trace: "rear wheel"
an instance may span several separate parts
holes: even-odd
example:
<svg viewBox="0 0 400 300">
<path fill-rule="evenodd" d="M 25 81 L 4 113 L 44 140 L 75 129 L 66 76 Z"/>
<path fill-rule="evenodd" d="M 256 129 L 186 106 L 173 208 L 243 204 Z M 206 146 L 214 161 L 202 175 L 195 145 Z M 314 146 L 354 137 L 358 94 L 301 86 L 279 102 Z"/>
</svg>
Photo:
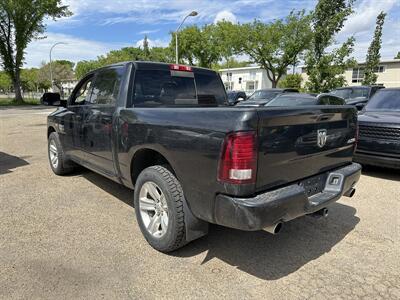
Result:
<svg viewBox="0 0 400 300">
<path fill-rule="evenodd" d="M 136 217 L 142 233 L 150 245 L 157 250 L 163 252 L 169 252 L 177 249 L 181 247 L 186 243 L 185 238 L 185 229 L 183 204 L 184 198 L 181 186 L 177 179 L 169 170 L 162 166 L 152 166 L 142 171 L 139 176 L 135 185 L 135 193 L 134 197 Z"/>
<path fill-rule="evenodd" d="M 67 161 L 64 154 L 59 138 L 58 133 L 54 132 L 52 132 L 49 137 L 48 140 L 48 155 L 50 166 L 53 172 L 58 175 L 64 175 L 72 172 L 73 170 L 73 166 L 72 166 L 71 162 Z"/>
</svg>

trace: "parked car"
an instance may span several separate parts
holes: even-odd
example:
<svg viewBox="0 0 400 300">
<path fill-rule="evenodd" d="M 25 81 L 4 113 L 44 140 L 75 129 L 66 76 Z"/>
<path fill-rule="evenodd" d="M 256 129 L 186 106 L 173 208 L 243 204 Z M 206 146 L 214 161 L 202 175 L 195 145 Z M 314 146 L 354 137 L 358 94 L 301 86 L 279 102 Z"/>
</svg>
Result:
<svg viewBox="0 0 400 300">
<path fill-rule="evenodd" d="M 333 90 L 331 94 L 338 96 L 344 99 L 348 105 L 352 105 L 356 106 L 358 110 L 362 110 L 362 109 L 373 95 L 380 89 L 384 88 L 384 86 L 378 85 L 374 85 L 370 86 L 358 86 L 344 87 Z"/>
<path fill-rule="evenodd" d="M 166 252 L 174 250 L 195 239 L 207 234 L 209 222 L 243 230 L 265 230 L 276 234 L 285 222 L 307 214 L 327 215 L 327 206 L 344 195 L 351 197 L 354 193 L 354 186 L 360 177 L 361 165 L 352 162 L 357 124 L 356 110 L 347 106 L 279 109 L 242 107 L 228 107 L 224 86 L 218 74 L 211 70 L 181 65 L 145 62 L 128 62 L 113 65 L 90 72 L 79 82 L 69 99 L 67 105 L 50 114 L 47 119 L 48 155 L 51 168 L 56 175 L 63 175 L 72 171 L 75 164 L 82 165 L 134 190 L 133 199 L 138 224 L 144 236 L 151 246 L 160 251 Z"/>
<path fill-rule="evenodd" d="M 400 88 L 387 88 L 377 92 L 368 103 L 363 111 L 359 115 L 359 139 L 355 155 L 354 160 L 362 164 L 379 166 L 400 169 Z"/>
<path fill-rule="evenodd" d="M 270 89 L 264 89 L 255 91 L 247 100 L 242 102 L 237 105 L 240 106 L 244 106 L 261 107 L 263 106 L 273 99 L 277 96 L 284 93 L 296 93 L 300 92 L 296 89 L 287 88 L 285 89 L 272 88 Z"/>
<path fill-rule="evenodd" d="M 309 94 L 293 93 L 284 93 L 286 94 L 281 94 L 277 96 L 265 105 L 269 107 L 278 106 L 293 106 L 316 105 L 346 105 L 345 101 L 341 98 L 334 95 L 328 94 L 322 94 L 315 96 Z"/>
<path fill-rule="evenodd" d="M 228 91 L 227 93 L 227 97 L 229 105 L 235 105 L 241 101 L 243 101 L 247 99 L 246 93 L 243 91 Z"/>
</svg>

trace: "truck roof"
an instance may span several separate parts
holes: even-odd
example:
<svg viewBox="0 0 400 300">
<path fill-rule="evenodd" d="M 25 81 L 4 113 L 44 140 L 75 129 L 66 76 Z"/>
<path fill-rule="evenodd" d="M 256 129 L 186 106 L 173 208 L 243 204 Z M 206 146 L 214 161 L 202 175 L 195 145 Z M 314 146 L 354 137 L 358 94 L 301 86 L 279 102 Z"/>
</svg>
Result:
<svg viewBox="0 0 400 300">
<path fill-rule="evenodd" d="M 117 66 L 126 65 L 130 63 L 133 63 L 136 69 L 157 69 L 161 70 L 166 69 L 164 70 L 169 70 L 171 65 L 176 65 L 173 63 L 156 62 L 150 61 L 122 61 L 124 62 L 120 62 L 104 66 L 96 69 L 97 70 L 107 67 L 113 66 Z M 198 71 L 204 71 L 216 73 L 216 71 L 210 69 L 194 66 L 188 66 L 193 69 L 191 70 Z M 178 65 L 182 65 L 184 64 L 180 64 Z M 92 72 L 95 71 L 94 69 Z"/>
</svg>

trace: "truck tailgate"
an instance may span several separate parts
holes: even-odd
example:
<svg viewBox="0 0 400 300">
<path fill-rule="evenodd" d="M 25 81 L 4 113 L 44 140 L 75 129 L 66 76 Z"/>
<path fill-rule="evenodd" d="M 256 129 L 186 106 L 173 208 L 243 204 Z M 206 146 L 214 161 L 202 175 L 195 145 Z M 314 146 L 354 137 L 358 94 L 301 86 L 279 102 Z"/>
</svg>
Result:
<svg viewBox="0 0 400 300">
<path fill-rule="evenodd" d="M 256 187 L 257 191 L 263 190 L 293 182 L 299 182 L 303 179 L 351 162 L 354 150 L 357 124 L 357 113 L 354 108 L 347 106 L 340 107 L 334 106 L 315 107 L 306 108 L 262 108 L 258 110 L 259 121 L 258 128 L 258 162 Z"/>
</svg>

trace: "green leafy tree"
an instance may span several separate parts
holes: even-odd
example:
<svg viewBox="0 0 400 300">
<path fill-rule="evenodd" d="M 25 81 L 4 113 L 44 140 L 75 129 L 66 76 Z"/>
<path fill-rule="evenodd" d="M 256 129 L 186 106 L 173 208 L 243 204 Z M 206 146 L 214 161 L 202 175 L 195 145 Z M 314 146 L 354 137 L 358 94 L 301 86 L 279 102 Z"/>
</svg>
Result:
<svg viewBox="0 0 400 300">
<path fill-rule="evenodd" d="M 39 69 L 35 68 L 30 68 L 32 69 L 22 69 L 21 72 L 21 85 L 24 92 L 38 92 L 40 86 L 39 77 Z"/>
<path fill-rule="evenodd" d="M 148 49 L 148 53 L 146 55 L 144 50 L 140 48 L 136 47 L 126 47 L 119 50 L 113 50 L 106 54 L 98 57 L 96 60 L 81 61 L 76 64 L 75 73 L 77 79 L 81 79 L 87 73 L 101 67 L 111 64 L 127 61 L 131 61 L 146 60 L 164 62 L 173 62 L 173 54 L 172 50 L 168 47 L 153 47 Z"/>
<path fill-rule="evenodd" d="M 288 74 L 279 82 L 278 86 L 281 88 L 296 88 L 300 90 L 301 88 L 301 84 L 303 79 L 301 75 L 302 74 Z"/>
<path fill-rule="evenodd" d="M 229 68 L 244 66 L 248 65 L 250 62 L 239 62 L 232 57 L 235 53 L 235 45 L 237 45 L 237 25 L 225 20 L 222 20 L 217 23 L 214 30 L 218 48 L 218 51 L 225 62 L 223 65 Z"/>
<path fill-rule="evenodd" d="M 149 60 L 159 62 L 173 63 L 175 58 L 174 57 L 174 53 L 172 48 L 168 47 L 152 47 L 151 49 L 150 47 Z"/>
<path fill-rule="evenodd" d="M 223 63 L 217 63 L 212 65 L 212 69 L 216 70 L 233 68 L 237 68 L 249 66 L 252 63 L 248 61 L 239 61 L 234 58 L 235 57 L 231 57 L 226 60 L 223 61 Z"/>
<path fill-rule="evenodd" d="M 6 93 L 10 91 L 11 89 L 12 83 L 10 78 L 8 74 L 4 71 L 0 71 L 0 91 L 4 93 Z"/>
<path fill-rule="evenodd" d="M 268 24 L 256 20 L 252 23 L 245 24 L 237 26 L 237 30 L 235 34 L 233 44 L 237 53 L 243 53 L 248 55 L 253 63 L 257 64 L 267 71 L 267 75 L 273 87 L 276 87 L 279 81 L 287 72 L 288 67 L 296 62 L 300 54 L 304 52 L 309 47 L 312 37 L 312 32 L 310 26 L 310 15 L 305 15 L 304 11 L 292 12 L 284 19 L 280 19 Z"/>
<path fill-rule="evenodd" d="M 380 59 L 380 51 L 382 40 L 382 31 L 386 14 L 383 11 L 377 16 L 375 32 L 374 33 L 374 37 L 368 49 L 366 60 L 366 66 L 364 72 L 364 77 L 362 83 L 364 85 L 369 85 L 376 84 L 377 78 L 378 77 L 375 71 L 379 65 Z"/>
<path fill-rule="evenodd" d="M 143 56 L 145 60 L 149 59 L 150 57 L 150 51 L 148 39 L 146 34 L 143 41 Z"/>
<path fill-rule="evenodd" d="M 24 60 L 25 50 L 28 44 L 33 40 L 39 38 L 41 34 L 45 32 L 45 25 L 44 21 L 49 18 L 55 20 L 59 18 L 71 15 L 67 6 L 63 5 L 61 0 L 0 0 L 0 55 L 2 67 L 10 77 L 13 83 L 15 94 L 15 101 L 19 103 L 23 103 L 23 99 L 21 91 L 21 70 Z"/>
<path fill-rule="evenodd" d="M 355 60 L 349 56 L 353 53 L 355 37 L 350 37 L 339 47 L 328 52 L 326 49 L 333 45 L 335 36 L 343 27 L 345 21 L 352 11 L 353 0 L 319 0 L 313 13 L 312 19 L 313 37 L 310 49 L 306 55 L 306 67 L 309 78 L 306 87 L 309 91 L 317 93 L 324 92 L 337 87 L 345 85 L 345 79 L 343 75 L 344 71 L 355 65 Z"/>
<path fill-rule="evenodd" d="M 395 59 L 400 59 L 400 50 L 394 58 Z"/>
<path fill-rule="evenodd" d="M 219 42 L 215 30 L 215 24 L 212 24 L 201 27 L 193 26 L 189 26 L 179 31 L 178 41 L 179 53 L 179 61 L 193 65 L 197 65 L 201 67 L 211 68 L 213 64 L 218 62 L 221 58 L 221 53 L 219 50 Z M 172 37 L 170 47 L 174 49 L 175 37 L 175 33 L 171 33 Z"/>
<path fill-rule="evenodd" d="M 53 76 L 53 80 L 54 84 L 60 92 L 62 89 L 62 82 L 74 80 L 75 79 L 75 75 L 72 68 L 73 64 L 67 63 L 65 61 L 61 61 L 55 60 L 57 61 L 52 61 L 51 67 Z M 51 86 L 50 71 L 50 64 L 48 63 L 46 64 L 42 64 L 38 74 L 39 79 L 38 81 L 44 86 Z"/>
<path fill-rule="evenodd" d="M 75 73 L 77 79 L 80 79 L 84 77 L 84 75 L 102 66 L 100 64 L 97 60 L 92 60 L 88 61 L 84 60 L 85 61 L 80 61 L 76 64 Z"/>
</svg>

